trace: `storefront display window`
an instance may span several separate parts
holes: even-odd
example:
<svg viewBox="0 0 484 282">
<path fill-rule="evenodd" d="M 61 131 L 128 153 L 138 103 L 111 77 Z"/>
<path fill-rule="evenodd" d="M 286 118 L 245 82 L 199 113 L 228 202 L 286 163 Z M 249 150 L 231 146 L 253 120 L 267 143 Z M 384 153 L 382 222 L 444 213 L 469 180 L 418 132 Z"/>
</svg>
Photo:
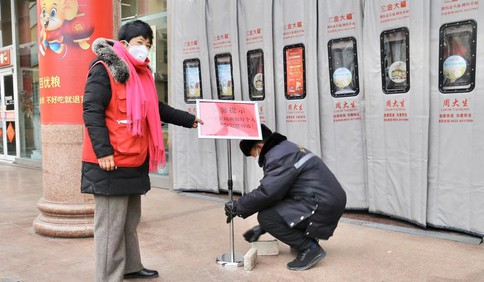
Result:
<svg viewBox="0 0 484 282">
<path fill-rule="evenodd" d="M 407 28 L 400 28 L 398 29 L 394 29 L 382 32 L 380 37 L 381 53 L 381 66 L 382 86 L 383 92 L 387 94 L 400 93 L 405 93 L 409 91 L 410 85 L 409 43 L 409 33 Z"/>
<path fill-rule="evenodd" d="M 357 50 L 356 39 L 353 37 L 346 37 L 348 38 L 333 39 L 328 42 L 329 69 L 331 90 L 331 95 L 334 97 L 345 97 L 358 95 L 359 91 L 359 82 L 358 67 Z"/>
<path fill-rule="evenodd" d="M 475 86 L 476 47 L 476 43 L 477 25 L 475 21 L 471 20 L 466 21 L 446 24 L 440 28 L 440 40 L 439 44 L 440 48 L 439 57 L 439 90 L 443 93 L 452 93 L 469 92 L 473 90 Z"/>
</svg>

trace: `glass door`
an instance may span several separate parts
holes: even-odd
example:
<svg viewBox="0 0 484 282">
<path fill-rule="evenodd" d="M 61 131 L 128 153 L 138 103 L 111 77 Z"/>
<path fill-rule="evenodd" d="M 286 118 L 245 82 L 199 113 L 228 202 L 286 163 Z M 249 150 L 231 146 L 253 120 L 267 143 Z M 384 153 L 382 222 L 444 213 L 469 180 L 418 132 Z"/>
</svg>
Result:
<svg viewBox="0 0 484 282">
<path fill-rule="evenodd" d="M 16 141 L 17 137 L 16 126 L 16 113 L 14 95 L 13 75 L 11 70 L 6 72 L 0 71 L 0 159 L 12 161 L 15 160 L 17 149 Z"/>
</svg>

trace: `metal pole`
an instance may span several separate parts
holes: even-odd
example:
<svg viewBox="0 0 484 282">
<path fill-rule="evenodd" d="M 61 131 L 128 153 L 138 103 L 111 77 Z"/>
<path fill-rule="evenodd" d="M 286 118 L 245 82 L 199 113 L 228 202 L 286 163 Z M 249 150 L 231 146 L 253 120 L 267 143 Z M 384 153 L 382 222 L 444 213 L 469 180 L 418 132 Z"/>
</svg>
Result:
<svg viewBox="0 0 484 282">
<path fill-rule="evenodd" d="M 234 247 L 234 219 L 230 223 L 230 254 L 223 254 L 217 258 L 217 263 L 218 263 L 224 266 L 236 267 L 243 266 L 243 256 L 239 254 L 235 254 Z M 232 176 L 231 145 L 231 141 L 229 138 L 227 141 L 228 171 L 228 188 L 229 200 L 233 202 L 233 183 Z"/>
</svg>

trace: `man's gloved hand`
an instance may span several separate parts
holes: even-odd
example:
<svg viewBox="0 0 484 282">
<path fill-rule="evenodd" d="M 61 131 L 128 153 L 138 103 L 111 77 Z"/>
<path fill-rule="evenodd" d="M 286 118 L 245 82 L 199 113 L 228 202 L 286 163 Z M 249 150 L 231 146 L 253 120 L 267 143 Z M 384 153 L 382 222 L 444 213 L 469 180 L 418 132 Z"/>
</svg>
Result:
<svg viewBox="0 0 484 282">
<path fill-rule="evenodd" d="M 227 217 L 227 224 L 230 223 L 233 218 L 237 215 L 236 212 L 237 201 L 229 201 L 225 203 L 225 213 Z"/>
<path fill-rule="evenodd" d="M 266 231 L 261 228 L 260 225 L 258 225 L 246 231 L 243 235 L 247 242 L 254 242 L 258 240 L 261 235 L 266 233 Z"/>
</svg>

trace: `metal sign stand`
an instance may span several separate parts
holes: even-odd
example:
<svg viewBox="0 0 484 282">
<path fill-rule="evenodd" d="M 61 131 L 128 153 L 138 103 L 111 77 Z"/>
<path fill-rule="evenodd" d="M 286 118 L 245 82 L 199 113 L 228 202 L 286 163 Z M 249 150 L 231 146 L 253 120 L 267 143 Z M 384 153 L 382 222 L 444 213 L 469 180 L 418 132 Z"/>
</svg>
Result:
<svg viewBox="0 0 484 282">
<path fill-rule="evenodd" d="M 234 253 L 234 220 L 232 219 L 230 223 L 230 253 L 225 253 L 217 257 L 217 263 L 223 266 L 228 267 L 238 267 L 243 266 L 243 255 Z M 230 138 L 227 142 L 228 167 L 228 186 L 229 200 L 233 202 L 233 182 L 232 177 L 231 154 L 231 142 Z"/>
</svg>

